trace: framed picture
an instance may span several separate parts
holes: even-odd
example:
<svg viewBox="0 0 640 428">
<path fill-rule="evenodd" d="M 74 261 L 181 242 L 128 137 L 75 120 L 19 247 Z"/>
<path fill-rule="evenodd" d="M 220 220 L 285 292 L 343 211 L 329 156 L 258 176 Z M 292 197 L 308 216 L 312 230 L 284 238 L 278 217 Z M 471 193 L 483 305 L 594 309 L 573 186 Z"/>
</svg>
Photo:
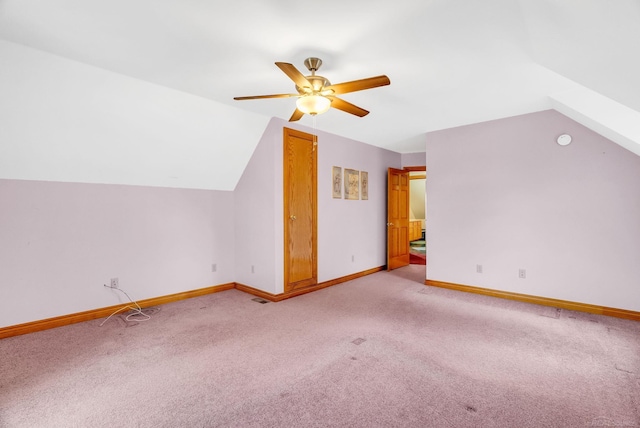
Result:
<svg viewBox="0 0 640 428">
<path fill-rule="evenodd" d="M 360 173 L 361 199 L 363 200 L 368 200 L 368 172 L 362 171 Z"/>
<path fill-rule="evenodd" d="M 342 198 L 342 167 L 332 166 L 332 198 Z"/>
<path fill-rule="evenodd" d="M 352 200 L 359 200 L 359 171 L 345 168 L 344 171 L 344 179 L 345 199 Z"/>
</svg>

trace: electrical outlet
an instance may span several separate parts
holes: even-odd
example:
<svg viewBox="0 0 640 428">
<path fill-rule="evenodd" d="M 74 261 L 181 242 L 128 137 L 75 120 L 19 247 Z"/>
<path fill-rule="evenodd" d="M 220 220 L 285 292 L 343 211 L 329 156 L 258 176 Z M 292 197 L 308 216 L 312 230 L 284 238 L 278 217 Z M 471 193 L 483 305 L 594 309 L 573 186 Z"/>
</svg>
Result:
<svg viewBox="0 0 640 428">
<path fill-rule="evenodd" d="M 251 272 L 252 274 L 255 273 L 255 269 L 254 265 L 251 265 Z"/>
<path fill-rule="evenodd" d="M 353 263 L 355 260 L 355 255 L 351 255 L 353 256 L 351 258 Z"/>
<path fill-rule="evenodd" d="M 115 289 L 119 288 L 119 279 L 117 278 L 111 278 L 110 283 L 110 287 Z"/>
<path fill-rule="evenodd" d="M 212 272 L 216 272 L 217 270 L 217 263 L 216 265 L 215 263 L 211 265 L 211 270 Z"/>
<path fill-rule="evenodd" d="M 483 272 L 483 268 L 482 265 L 478 264 L 476 266 L 476 271 L 477 273 L 481 273 Z"/>
<path fill-rule="evenodd" d="M 524 269 L 519 269 L 519 278 L 525 279 L 526 277 L 526 270 Z"/>
</svg>

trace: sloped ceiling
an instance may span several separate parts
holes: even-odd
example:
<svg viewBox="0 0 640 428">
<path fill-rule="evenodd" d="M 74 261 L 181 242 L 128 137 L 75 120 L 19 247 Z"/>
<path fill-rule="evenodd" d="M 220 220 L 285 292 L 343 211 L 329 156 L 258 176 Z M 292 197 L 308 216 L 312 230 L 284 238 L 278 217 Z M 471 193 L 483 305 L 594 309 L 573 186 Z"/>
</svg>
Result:
<svg viewBox="0 0 640 428">
<path fill-rule="evenodd" d="M 399 152 L 424 152 L 425 132 L 554 108 L 554 94 L 590 92 L 630 110 L 632 123 L 640 108 L 640 0 L 472 0 L 392 1 L 385 0 L 304 2 L 284 0 L 221 2 L 186 0 L 91 0 L 0 0 L 0 39 L 10 43 L 0 50 L 0 65 L 11 59 L 14 74 L 20 74 L 23 54 L 9 54 L 21 46 L 127 79 L 169 90 L 211 104 L 198 112 L 215 111 L 216 132 L 224 135 L 224 150 L 198 152 L 183 161 L 197 166 L 205 153 L 210 168 L 222 156 L 242 169 L 270 117 L 288 119 L 295 107 L 294 99 L 234 101 L 234 96 L 292 92 L 294 84 L 274 65 L 275 61 L 291 62 L 304 73 L 303 59 L 315 55 L 324 61 L 319 73 L 335 83 L 383 74 L 390 76 L 390 86 L 344 95 L 344 99 L 372 112 L 362 119 L 333 109 L 314 120 L 306 115 L 300 124 Z M 173 160 L 164 162 L 157 150 L 141 139 L 135 152 L 153 152 L 159 166 L 173 164 L 181 141 L 163 151 Z M 210 188 L 233 188 L 235 182 L 216 185 L 218 179 L 207 176 L 177 185 Z M 128 158 L 126 147 L 116 148 L 111 163 Z M 575 97 L 570 109 L 577 110 L 587 97 Z M 5 99 L 0 101 L 0 109 L 11 110 Z M 67 150 L 63 141 L 57 141 L 59 151 Z"/>
</svg>

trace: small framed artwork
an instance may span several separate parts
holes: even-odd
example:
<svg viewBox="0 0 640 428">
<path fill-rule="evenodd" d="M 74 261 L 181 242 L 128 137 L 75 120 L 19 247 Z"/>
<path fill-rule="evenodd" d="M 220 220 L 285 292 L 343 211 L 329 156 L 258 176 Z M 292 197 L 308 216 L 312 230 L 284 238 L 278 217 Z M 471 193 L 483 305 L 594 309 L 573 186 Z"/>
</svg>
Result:
<svg viewBox="0 0 640 428">
<path fill-rule="evenodd" d="M 342 167 L 332 166 L 332 197 L 342 199 Z"/>
<path fill-rule="evenodd" d="M 344 171 L 344 179 L 345 199 L 352 200 L 359 200 L 359 187 L 360 189 L 359 180 L 359 171 L 345 168 Z"/>
<path fill-rule="evenodd" d="M 363 200 L 368 200 L 368 172 L 362 171 L 360 173 L 361 199 Z"/>
</svg>

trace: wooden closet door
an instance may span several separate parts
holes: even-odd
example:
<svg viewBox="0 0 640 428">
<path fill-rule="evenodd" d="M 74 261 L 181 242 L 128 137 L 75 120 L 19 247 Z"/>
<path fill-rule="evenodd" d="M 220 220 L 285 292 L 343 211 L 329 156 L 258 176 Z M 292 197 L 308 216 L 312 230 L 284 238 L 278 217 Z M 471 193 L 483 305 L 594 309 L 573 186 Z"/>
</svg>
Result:
<svg viewBox="0 0 640 428">
<path fill-rule="evenodd" d="M 317 153 L 316 136 L 291 129 L 285 128 L 284 133 L 284 249 L 284 289 L 285 293 L 317 284 Z"/>
</svg>

